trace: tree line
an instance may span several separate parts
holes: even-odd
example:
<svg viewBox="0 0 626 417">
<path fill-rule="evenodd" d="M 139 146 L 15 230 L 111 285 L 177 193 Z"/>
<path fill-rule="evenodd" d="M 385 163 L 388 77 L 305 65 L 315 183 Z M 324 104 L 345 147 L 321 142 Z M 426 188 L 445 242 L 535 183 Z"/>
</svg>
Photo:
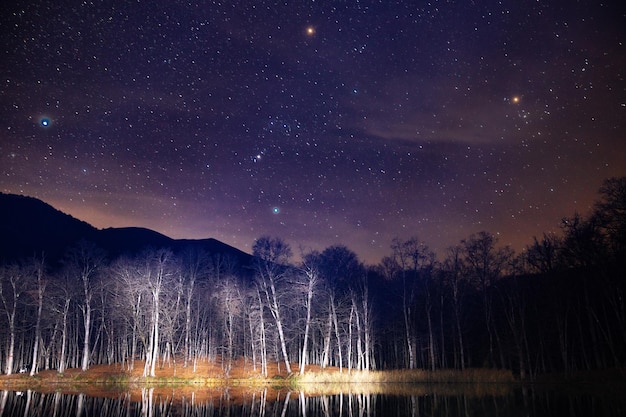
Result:
<svg viewBox="0 0 626 417">
<path fill-rule="evenodd" d="M 242 267 L 229 257 L 191 248 L 176 253 L 164 247 L 112 258 L 91 243 L 82 241 L 69 250 L 58 267 L 50 268 L 43 253 L 28 260 L 0 265 L 0 367 L 5 374 L 55 369 L 61 373 L 70 366 L 88 369 L 91 365 L 120 363 L 131 370 L 140 362 L 145 376 L 154 376 L 156 369 L 163 366 L 193 367 L 201 360 L 219 361 L 227 374 L 238 358 L 266 376 L 269 362 L 290 373 L 304 372 L 306 365 L 335 366 L 342 371 L 392 368 L 455 369 L 490 367 L 512 369 L 525 379 L 546 372 L 565 372 L 623 366 L 626 360 L 625 256 L 626 252 L 626 178 L 611 178 L 602 183 L 600 198 L 589 215 L 564 218 L 560 234 L 543 234 L 517 255 L 487 231 L 474 234 L 447 249 L 440 258 L 419 238 L 393 239 L 389 254 L 376 265 L 364 265 L 350 249 L 339 244 L 320 251 L 301 251 L 296 263 L 291 246 L 279 237 L 262 236 L 253 243 L 254 263 Z"/>
</svg>

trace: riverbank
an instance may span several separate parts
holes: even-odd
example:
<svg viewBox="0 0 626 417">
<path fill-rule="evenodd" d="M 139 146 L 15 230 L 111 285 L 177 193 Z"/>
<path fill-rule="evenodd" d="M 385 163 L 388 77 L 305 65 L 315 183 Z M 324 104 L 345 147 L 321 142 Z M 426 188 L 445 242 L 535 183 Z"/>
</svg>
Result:
<svg viewBox="0 0 626 417">
<path fill-rule="evenodd" d="M 132 370 L 120 364 L 106 365 L 96 365 L 85 371 L 75 368 L 67 369 L 63 374 L 53 370 L 44 370 L 31 377 L 27 373 L 0 376 L 0 389 L 16 390 L 21 389 L 53 390 L 58 389 L 69 389 L 82 390 L 90 386 L 97 386 L 102 388 L 125 390 L 138 387 L 186 386 L 195 387 L 243 387 L 252 388 L 269 387 L 277 389 L 306 387 L 310 390 L 313 386 L 323 387 L 325 391 L 337 385 L 368 385 L 415 383 L 513 383 L 515 379 L 510 371 L 485 369 L 470 369 L 462 371 L 448 370 L 431 371 L 419 370 L 358 371 L 331 367 L 307 366 L 303 375 L 296 373 L 288 374 L 284 367 L 279 363 L 268 364 L 268 372 L 266 377 L 262 375 L 260 368 L 254 366 L 248 361 L 241 359 L 228 366 L 218 362 L 204 361 L 184 367 L 182 363 L 173 362 L 165 363 L 156 370 L 155 377 L 142 377 L 144 362 L 136 361 Z M 295 363 L 292 369 L 298 369 Z"/>
</svg>

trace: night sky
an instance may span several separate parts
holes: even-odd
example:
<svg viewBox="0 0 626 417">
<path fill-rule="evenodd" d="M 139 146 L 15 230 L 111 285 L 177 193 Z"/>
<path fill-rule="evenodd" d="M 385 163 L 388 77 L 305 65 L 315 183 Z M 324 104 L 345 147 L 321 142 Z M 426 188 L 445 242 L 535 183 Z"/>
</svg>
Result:
<svg viewBox="0 0 626 417">
<path fill-rule="evenodd" d="M 0 191 L 36 197 L 96 227 L 145 226 L 174 238 L 214 238 L 249 252 L 255 238 L 265 234 L 282 237 L 298 252 L 299 247 L 320 249 L 342 243 L 370 264 L 389 254 L 391 239 L 417 236 L 442 256 L 445 248 L 483 229 L 518 251 L 544 232 L 557 231 L 562 217 L 589 211 L 604 178 L 626 175 L 626 16 L 621 2 L 571 1 L 291 1 L 287 2 L 205 1 L 8 1 L 0 5 Z"/>
</svg>

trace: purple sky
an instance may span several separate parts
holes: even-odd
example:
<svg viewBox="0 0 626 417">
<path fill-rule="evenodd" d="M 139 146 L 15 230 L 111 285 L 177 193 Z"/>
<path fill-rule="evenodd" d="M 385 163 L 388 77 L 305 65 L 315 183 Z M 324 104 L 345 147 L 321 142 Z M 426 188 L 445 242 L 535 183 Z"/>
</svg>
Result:
<svg viewBox="0 0 626 417">
<path fill-rule="evenodd" d="M 537 235 L 558 229 L 561 217 L 588 211 L 604 178 L 626 175 L 626 15 L 619 2 L 520 2 L 512 1 L 414 2 L 364 1 L 242 2 L 111 1 L 80 4 L 72 1 L 46 2 L 3 2 L 0 23 L 2 42 L 0 65 L 0 191 L 36 197 L 97 227 L 144 226 L 176 238 L 215 238 L 249 252 L 254 239 L 264 234 L 280 236 L 293 246 L 319 249 L 341 242 L 371 264 L 390 252 L 391 239 L 417 236 L 439 253 L 474 232 L 488 230 L 519 251 Z"/>
</svg>

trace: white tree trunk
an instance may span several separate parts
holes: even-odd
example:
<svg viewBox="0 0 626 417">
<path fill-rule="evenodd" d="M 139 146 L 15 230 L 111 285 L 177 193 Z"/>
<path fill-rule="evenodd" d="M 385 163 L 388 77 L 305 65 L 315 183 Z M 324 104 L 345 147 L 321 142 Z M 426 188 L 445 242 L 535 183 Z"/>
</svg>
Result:
<svg viewBox="0 0 626 417">
<path fill-rule="evenodd" d="M 70 302 L 70 298 L 66 298 L 64 306 L 63 314 L 63 318 L 61 340 L 61 349 L 58 369 L 58 373 L 64 373 L 66 366 L 66 360 L 67 338 L 67 320 Z"/>
<path fill-rule="evenodd" d="M 7 375 L 11 375 L 13 371 L 14 361 L 15 339 L 15 327 L 12 322 L 10 325 L 10 337 L 6 363 L 5 372 Z M 14 322 L 14 316 L 13 319 Z"/>
<path fill-rule="evenodd" d="M 307 360 L 307 353 L 309 332 L 311 319 L 311 315 L 312 301 L 315 282 L 315 277 L 310 275 L 308 280 L 307 295 L 306 308 L 307 310 L 306 315 L 306 319 L 303 344 L 302 349 L 300 361 L 300 374 L 304 373 Z"/>
<path fill-rule="evenodd" d="M 91 312 L 90 297 L 86 299 L 86 303 L 83 310 L 84 320 L 84 336 L 82 356 L 81 368 L 84 372 L 89 368 L 89 360 L 90 352 L 89 345 L 91 322 Z"/>
<path fill-rule="evenodd" d="M 21 294 L 22 290 L 20 284 L 24 282 L 21 271 L 17 267 L 13 268 L 0 270 L 0 298 L 6 314 L 9 328 L 9 340 L 7 349 L 7 353 L 5 371 L 6 375 L 12 375 L 15 361 L 15 343 L 16 337 L 15 320 L 17 308 L 17 301 Z M 11 289 L 10 299 L 3 291 L 3 283 L 8 277 L 7 281 Z"/>
<path fill-rule="evenodd" d="M 269 292 L 266 284 L 264 289 L 268 304 L 277 328 L 281 350 L 286 369 L 290 375 L 292 372 L 288 356 L 282 321 L 280 313 L 280 307 L 274 281 L 270 275 L 269 282 Z"/>
<path fill-rule="evenodd" d="M 39 344 L 41 337 L 41 321 L 43 306 L 43 300 L 46 284 L 43 275 L 43 259 L 37 266 L 36 264 L 38 304 L 37 315 L 35 327 L 35 338 L 33 348 L 32 363 L 30 372 L 30 376 L 34 376 L 38 369 Z"/>
<path fill-rule="evenodd" d="M 338 324 L 338 319 L 335 304 L 334 295 L 331 295 L 330 299 L 330 303 L 332 318 L 332 322 L 334 326 L 338 352 L 338 359 L 340 371 L 341 374 L 343 371 L 343 363 L 342 350 L 340 334 Z"/>
<path fill-rule="evenodd" d="M 156 363 L 157 363 L 159 355 L 159 304 L 157 301 L 155 304 L 155 311 L 154 328 L 153 332 L 154 336 L 153 341 L 151 354 L 152 356 L 151 361 L 150 376 L 153 377 L 155 376 Z"/>
</svg>

